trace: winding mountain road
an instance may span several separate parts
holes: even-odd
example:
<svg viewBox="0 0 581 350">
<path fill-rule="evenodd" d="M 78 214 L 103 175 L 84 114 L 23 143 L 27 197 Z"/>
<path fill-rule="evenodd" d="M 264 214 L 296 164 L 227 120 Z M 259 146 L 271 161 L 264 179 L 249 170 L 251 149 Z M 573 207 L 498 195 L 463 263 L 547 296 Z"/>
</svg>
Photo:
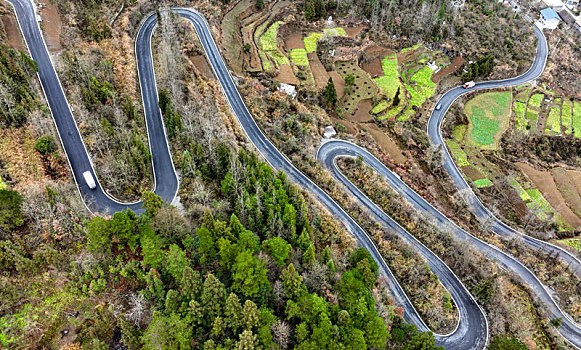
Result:
<svg viewBox="0 0 581 350">
<path fill-rule="evenodd" d="M 175 9 L 174 11 L 189 21 L 194 26 L 212 68 L 234 113 L 250 140 L 269 163 L 277 170 L 285 171 L 290 179 L 305 189 L 337 217 L 356 238 L 361 246 L 366 247 L 377 262 L 396 303 L 404 308 L 406 321 L 416 325 L 422 331 L 429 330 L 416 311 L 368 235 L 331 197 L 297 169 L 275 147 L 261 131 L 247 109 L 236 87 L 213 39 L 207 23 L 199 13 L 190 9 Z M 38 75 L 81 196 L 90 211 L 106 214 L 130 208 L 137 212 L 142 211 L 140 202 L 132 203 L 122 203 L 109 196 L 98 183 L 96 189 L 92 190 L 83 182 L 82 172 L 89 170 L 96 177 L 94 169 L 53 66 L 36 19 L 35 9 L 30 0 L 7 0 L 13 5 L 23 35 L 32 57 L 39 65 Z M 172 202 L 180 185 L 173 165 L 163 122 L 159 108 L 151 50 L 151 38 L 157 19 L 154 14 L 144 21 L 136 39 L 136 56 L 154 172 L 155 192 L 167 202 Z M 488 341 L 487 323 L 483 312 L 458 279 L 440 259 L 420 243 L 359 192 L 358 197 L 356 188 L 350 189 L 368 208 L 378 221 L 394 230 L 421 252 L 440 279 L 452 295 L 460 313 L 460 320 L 456 329 L 449 335 L 436 335 L 437 344 L 450 349 L 483 349 Z M 555 317 L 564 317 L 564 322 L 560 330 L 566 339 L 577 346 L 581 345 L 581 330 L 561 312 L 545 289 L 525 267 L 519 274 L 531 274 L 530 286 L 539 295 L 547 294 L 548 298 L 542 299 Z M 518 262 L 508 256 L 506 267 L 518 269 Z M 329 152 L 329 157 L 333 158 L 347 151 L 339 149 L 338 153 Z M 500 251 L 500 257 L 506 256 Z"/>
</svg>

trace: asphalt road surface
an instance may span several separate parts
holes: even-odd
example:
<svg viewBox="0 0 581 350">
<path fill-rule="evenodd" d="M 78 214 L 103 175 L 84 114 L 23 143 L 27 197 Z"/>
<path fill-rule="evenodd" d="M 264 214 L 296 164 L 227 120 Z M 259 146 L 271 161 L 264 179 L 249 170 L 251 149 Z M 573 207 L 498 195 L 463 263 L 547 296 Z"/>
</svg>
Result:
<svg viewBox="0 0 581 350">
<path fill-rule="evenodd" d="M 204 18 L 192 9 L 175 9 L 180 15 L 191 22 L 197 32 L 208 59 L 237 118 L 249 138 L 258 150 L 275 169 L 285 171 L 290 179 L 301 186 L 324 205 L 335 217 L 339 219 L 356 238 L 361 246 L 367 248 L 380 267 L 381 275 L 386 278 L 387 284 L 397 304 L 404 308 L 406 321 L 416 325 L 422 331 L 428 330 L 379 253 L 373 242 L 362 228 L 327 194 L 292 165 L 286 157 L 280 153 L 261 131 L 248 111 L 231 77 Z M 32 58 L 39 63 L 39 77 L 81 196 L 92 212 L 109 213 L 129 208 L 138 212 L 142 210 L 139 202 L 126 204 L 116 201 L 104 192 L 100 184 L 92 191 L 83 181 L 82 172 L 89 170 L 96 178 L 93 167 L 52 64 L 38 25 L 32 4 L 29 0 L 9 0 L 13 5 Z M 156 24 L 156 16 L 152 15 L 145 20 L 136 40 L 136 52 L 140 83 L 145 111 L 155 179 L 155 193 L 170 203 L 175 197 L 179 184 L 172 162 L 164 126 L 158 106 L 157 93 L 151 54 L 151 36 Z M 451 271 L 432 253 L 415 240 L 415 245 L 424 255 L 453 296 L 460 313 L 460 322 L 454 332 L 448 335 L 436 335 L 437 343 L 449 349 L 482 349 L 487 341 L 487 325 L 482 311 Z M 581 344 L 577 335 L 580 330 L 565 317 L 561 331 L 564 336 L 574 344 Z M 376 218 L 386 225 L 393 228 L 405 238 L 413 242 L 413 237 L 385 215 L 377 214 Z M 539 294 L 547 291 L 541 285 Z"/>
</svg>

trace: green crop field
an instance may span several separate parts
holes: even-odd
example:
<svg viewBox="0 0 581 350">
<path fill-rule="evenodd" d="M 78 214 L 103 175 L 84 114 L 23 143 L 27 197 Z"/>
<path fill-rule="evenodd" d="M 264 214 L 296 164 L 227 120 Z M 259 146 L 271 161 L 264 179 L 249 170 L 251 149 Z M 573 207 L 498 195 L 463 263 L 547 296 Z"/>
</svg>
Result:
<svg viewBox="0 0 581 350">
<path fill-rule="evenodd" d="M 487 178 L 483 178 L 483 179 L 476 180 L 473 182 L 476 187 L 478 188 L 482 188 L 492 186 L 492 182 Z"/>
<path fill-rule="evenodd" d="M 400 53 L 404 54 L 404 53 L 418 49 L 421 45 L 422 44 L 417 44 L 411 47 L 405 48 L 400 51 Z"/>
<path fill-rule="evenodd" d="M 529 107 L 534 107 L 539 108 L 541 104 L 543 97 L 544 97 L 543 94 L 535 94 L 531 96 L 529 100 Z"/>
<path fill-rule="evenodd" d="M 567 239 L 559 240 L 558 242 L 566 245 L 578 250 L 581 250 L 581 240 L 578 238 L 571 238 Z"/>
<path fill-rule="evenodd" d="M 571 134 L 572 130 L 572 125 L 571 127 L 572 119 L 572 110 L 573 106 L 571 101 L 567 99 L 565 99 L 563 103 L 562 110 L 562 114 L 561 118 L 562 120 L 562 124 L 564 128 L 564 133 L 569 134 Z"/>
<path fill-rule="evenodd" d="M 393 99 L 397 91 L 400 86 L 398 68 L 398 63 L 396 53 L 391 55 L 387 56 L 382 60 L 382 65 L 384 76 L 373 79 L 376 84 L 380 87 L 383 93 L 387 98 Z M 400 99 L 403 95 L 400 91 Z"/>
<path fill-rule="evenodd" d="M 294 64 L 298 66 L 307 66 L 309 65 L 307 55 L 307 53 L 305 49 L 292 49 L 290 53 L 290 57 Z"/>
<path fill-rule="evenodd" d="M 262 63 L 263 69 L 268 72 L 268 71 L 272 71 L 273 69 L 272 65 L 266 54 L 265 55 L 264 51 L 259 50 L 258 53 Z"/>
<path fill-rule="evenodd" d="M 557 135 L 561 133 L 561 128 L 560 117 L 561 109 L 557 107 L 552 107 L 549 114 L 545 128 L 545 132 L 550 135 Z"/>
<path fill-rule="evenodd" d="M 411 96 L 408 106 L 403 116 L 398 119 L 404 121 L 408 119 L 416 113 L 411 107 L 416 105 L 419 109 L 426 99 L 432 96 L 435 92 L 435 84 L 430 80 L 433 72 L 429 67 L 425 66 L 416 73 L 409 79 L 415 81 L 417 85 L 406 84 L 407 89 Z"/>
<path fill-rule="evenodd" d="M 526 133 L 527 131 L 527 125 L 528 123 L 526 118 L 525 117 L 525 111 L 526 107 L 524 103 L 518 102 L 516 102 L 515 105 L 514 112 L 516 119 L 516 127 L 517 129 Z"/>
<path fill-rule="evenodd" d="M 277 67 L 277 68 L 281 65 L 285 64 L 289 64 L 289 61 L 287 57 L 277 50 L 278 51 L 269 51 L 267 52 L 269 56 L 273 59 Z"/>
<path fill-rule="evenodd" d="M 526 114 L 526 118 L 528 121 L 528 123 L 529 131 L 533 133 L 536 132 L 536 127 L 538 119 L 538 112 L 530 110 L 527 110 Z"/>
<path fill-rule="evenodd" d="M 530 89 L 526 89 L 519 91 L 517 95 L 516 96 L 516 100 L 521 102 L 526 103 L 527 100 L 530 92 Z"/>
<path fill-rule="evenodd" d="M 374 107 L 373 108 L 371 112 L 373 113 L 371 114 L 378 114 L 386 110 L 389 106 L 389 105 L 388 101 L 384 100 L 382 100 Z"/>
<path fill-rule="evenodd" d="M 379 120 L 384 120 L 394 118 L 398 116 L 402 111 L 404 107 L 404 106 L 401 102 L 399 105 L 393 108 L 389 109 L 386 113 L 382 115 L 377 118 Z"/>
<path fill-rule="evenodd" d="M 466 166 L 470 165 L 466 154 L 455 141 L 451 140 L 447 140 L 448 146 L 450 151 L 458 163 L 458 166 L 463 167 L 461 166 Z"/>
<path fill-rule="evenodd" d="M 528 202 L 532 200 L 532 199 L 528 193 L 517 181 L 517 180 L 511 177 L 509 180 L 510 185 L 517 190 L 518 193 L 520 197 L 523 201 Z"/>
<path fill-rule="evenodd" d="M 261 48 L 265 51 L 273 51 L 277 50 L 277 36 L 278 28 L 283 21 L 278 21 L 273 23 L 260 38 Z"/>
<path fill-rule="evenodd" d="M 324 35 L 321 33 L 310 33 L 308 36 L 303 39 L 303 42 L 307 53 L 311 53 L 316 51 L 317 45 L 317 41 Z"/>
<path fill-rule="evenodd" d="M 489 92 L 478 95 L 466 103 L 465 108 L 465 113 L 469 116 L 470 128 L 468 144 L 477 148 L 488 149 L 493 150 L 498 148 L 498 144 L 501 134 L 508 128 L 512 95 L 508 92 Z"/>
<path fill-rule="evenodd" d="M 575 101 L 574 108 L 572 122 L 574 133 L 575 136 L 581 138 L 581 103 Z"/>
</svg>

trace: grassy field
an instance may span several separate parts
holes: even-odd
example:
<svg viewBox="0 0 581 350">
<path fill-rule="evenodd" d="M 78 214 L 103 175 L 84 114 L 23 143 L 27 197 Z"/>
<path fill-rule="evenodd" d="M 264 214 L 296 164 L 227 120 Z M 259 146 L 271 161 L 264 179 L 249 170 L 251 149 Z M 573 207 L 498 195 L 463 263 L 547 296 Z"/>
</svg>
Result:
<svg viewBox="0 0 581 350">
<path fill-rule="evenodd" d="M 290 53 L 290 57 L 294 64 L 298 66 L 308 66 L 309 64 L 307 56 L 307 51 L 304 49 L 292 49 Z"/>
<path fill-rule="evenodd" d="M 460 167 L 470 165 L 469 161 L 468 163 L 468 158 L 466 154 L 455 141 L 451 140 L 447 140 L 448 146 L 449 149 L 452 154 Z"/>
<path fill-rule="evenodd" d="M 526 118 L 528 122 L 528 124 L 529 132 L 534 133 L 536 132 L 536 127 L 538 119 L 538 112 L 530 110 L 527 110 L 526 114 Z"/>
<path fill-rule="evenodd" d="M 384 76 L 373 79 L 375 83 L 379 86 L 385 96 L 390 99 L 393 100 L 398 88 L 400 87 L 399 75 L 398 70 L 398 63 L 396 53 L 391 55 L 387 56 L 382 60 L 382 65 Z"/>
<path fill-rule="evenodd" d="M 574 108 L 572 122 L 573 129 L 574 131 L 574 135 L 581 138 L 581 103 L 575 101 Z"/>
<path fill-rule="evenodd" d="M 562 110 L 562 125 L 565 127 L 563 131 L 566 134 L 571 134 L 572 130 L 572 111 L 573 107 L 572 103 L 569 99 L 565 99 L 563 103 Z"/>
<path fill-rule="evenodd" d="M 531 96 L 529 100 L 529 107 L 534 107 L 538 109 L 540 106 L 543 98 L 543 94 L 535 94 Z"/>
<path fill-rule="evenodd" d="M 492 182 L 487 178 L 483 178 L 483 179 L 476 180 L 474 181 L 474 185 L 478 188 L 483 188 L 487 187 L 492 186 Z"/>
<path fill-rule="evenodd" d="M 487 92 L 479 95 L 467 102 L 465 106 L 465 112 L 469 117 L 469 137 L 467 141 L 468 144 L 477 148 L 493 150 L 498 148 L 498 144 L 501 134 L 508 128 L 509 122 L 511 99 L 511 93 L 507 92 Z"/>
<path fill-rule="evenodd" d="M 573 248 L 581 251 L 581 239 L 577 238 L 571 238 L 567 239 L 560 240 L 557 242 L 564 244 Z"/>
<path fill-rule="evenodd" d="M 528 121 L 525 117 L 525 112 L 526 106 L 525 104 L 520 102 L 516 102 L 515 105 L 514 112 L 516 119 L 516 129 L 524 132 L 527 133 L 528 131 L 527 129 Z"/>
<path fill-rule="evenodd" d="M 557 135 L 561 133 L 561 122 L 560 120 L 561 108 L 557 107 L 552 107 L 549 113 L 549 114 L 545 128 L 545 133 L 549 134 L 550 135 Z"/>
<path fill-rule="evenodd" d="M 453 130 L 453 138 L 457 143 L 461 144 L 464 140 L 466 129 L 466 125 L 464 124 L 458 124 L 460 125 L 456 125 Z"/>
</svg>

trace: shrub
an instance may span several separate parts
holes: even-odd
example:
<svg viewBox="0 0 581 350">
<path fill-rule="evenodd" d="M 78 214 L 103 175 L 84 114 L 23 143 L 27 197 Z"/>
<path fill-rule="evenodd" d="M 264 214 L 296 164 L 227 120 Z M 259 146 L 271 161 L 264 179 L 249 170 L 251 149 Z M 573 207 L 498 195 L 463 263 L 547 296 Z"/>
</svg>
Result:
<svg viewBox="0 0 581 350">
<path fill-rule="evenodd" d="M 35 145 L 35 149 L 40 153 L 44 155 L 47 155 L 54 152 L 56 149 L 56 143 L 52 135 L 43 135 L 36 140 Z"/>
</svg>

